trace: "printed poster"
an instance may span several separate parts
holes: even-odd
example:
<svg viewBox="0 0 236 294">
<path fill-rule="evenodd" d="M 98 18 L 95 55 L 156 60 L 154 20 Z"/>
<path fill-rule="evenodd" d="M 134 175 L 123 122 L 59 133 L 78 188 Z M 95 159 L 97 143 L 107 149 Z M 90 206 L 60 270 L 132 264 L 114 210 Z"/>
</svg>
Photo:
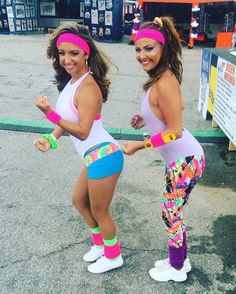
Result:
<svg viewBox="0 0 236 294">
<path fill-rule="evenodd" d="M 98 24 L 98 10 L 94 9 L 92 9 L 91 12 L 91 23 L 94 24 Z"/>
<path fill-rule="evenodd" d="M 113 22 L 112 21 L 112 11 L 105 11 L 105 25 L 108 26 L 112 26 Z"/>
<path fill-rule="evenodd" d="M 216 95 L 214 113 L 214 119 L 222 130 L 233 144 L 236 146 L 236 65 L 233 64 L 219 57 L 218 59 L 217 70 L 218 74 Z"/>
<path fill-rule="evenodd" d="M 105 0 L 98 0 L 98 10 L 105 10 Z"/>
<path fill-rule="evenodd" d="M 207 117 L 208 100 L 209 92 L 209 77 L 210 71 L 211 57 L 211 53 L 208 52 L 204 50 L 203 49 L 202 54 L 201 69 L 200 84 L 200 88 L 198 104 L 198 110 L 201 114 L 204 119 L 208 118 Z"/>
</svg>

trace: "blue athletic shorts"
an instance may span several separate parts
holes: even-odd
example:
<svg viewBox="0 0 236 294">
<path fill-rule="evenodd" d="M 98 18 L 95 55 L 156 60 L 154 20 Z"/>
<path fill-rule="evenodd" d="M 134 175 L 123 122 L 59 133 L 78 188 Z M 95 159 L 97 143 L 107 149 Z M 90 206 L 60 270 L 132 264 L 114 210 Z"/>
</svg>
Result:
<svg viewBox="0 0 236 294">
<path fill-rule="evenodd" d="M 84 156 L 84 160 L 86 165 L 88 169 L 88 178 L 91 179 L 99 179 L 103 178 L 108 177 L 123 170 L 124 160 L 123 152 L 121 151 L 119 146 L 118 146 L 113 143 L 107 142 L 105 142 L 100 144 L 94 148 L 90 150 L 85 152 Z"/>
</svg>

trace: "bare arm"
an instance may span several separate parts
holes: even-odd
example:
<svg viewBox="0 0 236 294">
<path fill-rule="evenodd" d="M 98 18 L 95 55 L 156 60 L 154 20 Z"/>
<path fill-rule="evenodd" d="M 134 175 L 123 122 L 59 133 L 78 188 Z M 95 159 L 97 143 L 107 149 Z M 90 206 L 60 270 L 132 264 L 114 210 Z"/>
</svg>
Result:
<svg viewBox="0 0 236 294">
<path fill-rule="evenodd" d="M 175 135 L 178 140 L 182 135 L 182 110 L 183 108 L 181 98 L 180 87 L 178 82 L 174 75 L 170 75 L 172 76 L 165 77 L 158 81 L 154 86 L 158 94 L 158 104 L 163 117 L 166 123 L 168 128 L 161 133 L 164 135 L 171 133 Z"/>
<path fill-rule="evenodd" d="M 52 133 L 57 139 L 62 135 L 63 131 L 66 131 L 74 136 L 80 138 L 78 139 L 85 140 L 89 134 L 96 115 L 100 113 L 101 109 L 102 101 L 102 96 L 99 88 L 96 83 L 92 82 L 87 82 L 79 87 L 75 94 L 75 102 L 79 115 L 79 123 L 74 123 L 65 119 L 60 118 L 57 126 Z M 51 113 L 51 108 L 50 103 L 47 96 L 38 96 L 36 102 L 37 107 L 43 112 L 47 114 Z"/>
<path fill-rule="evenodd" d="M 63 128 L 57 125 L 53 131 L 51 132 L 56 138 L 57 139 L 58 139 L 62 136 L 65 131 Z"/>
<path fill-rule="evenodd" d="M 155 134 L 152 138 L 160 136 L 164 136 L 168 134 L 174 134 L 177 140 L 182 136 L 182 111 L 183 107 L 181 99 L 180 89 L 179 84 L 175 77 L 172 75 L 170 76 L 164 77 L 160 80 L 154 85 L 154 94 L 157 100 L 159 108 L 164 119 L 167 125 L 167 129 L 160 134 Z M 137 151 L 145 148 L 145 142 L 143 141 L 137 142 L 126 142 L 122 147 L 124 153 L 128 155 L 132 155 Z"/>
<path fill-rule="evenodd" d="M 58 125 L 69 133 L 76 137 L 77 137 L 81 140 L 86 140 L 89 134 L 93 124 L 95 117 L 101 111 L 102 99 L 99 87 L 93 83 L 87 83 L 81 86 L 76 92 L 75 97 L 76 106 L 79 114 L 79 120 L 78 124 L 69 121 L 62 118 Z"/>
</svg>

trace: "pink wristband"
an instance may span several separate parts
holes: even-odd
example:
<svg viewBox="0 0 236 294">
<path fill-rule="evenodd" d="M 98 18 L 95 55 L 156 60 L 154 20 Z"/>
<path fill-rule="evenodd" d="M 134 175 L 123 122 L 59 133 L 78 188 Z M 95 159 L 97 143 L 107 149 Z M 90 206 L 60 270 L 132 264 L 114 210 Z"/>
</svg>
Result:
<svg viewBox="0 0 236 294">
<path fill-rule="evenodd" d="M 62 117 L 58 114 L 52 110 L 52 111 L 49 112 L 46 116 L 47 119 L 51 122 L 55 124 L 57 124 L 61 121 Z"/>
<path fill-rule="evenodd" d="M 166 143 L 165 141 L 164 141 L 161 133 L 160 133 L 156 135 L 155 135 L 150 138 L 151 143 L 153 147 L 159 147 L 167 144 Z"/>
</svg>

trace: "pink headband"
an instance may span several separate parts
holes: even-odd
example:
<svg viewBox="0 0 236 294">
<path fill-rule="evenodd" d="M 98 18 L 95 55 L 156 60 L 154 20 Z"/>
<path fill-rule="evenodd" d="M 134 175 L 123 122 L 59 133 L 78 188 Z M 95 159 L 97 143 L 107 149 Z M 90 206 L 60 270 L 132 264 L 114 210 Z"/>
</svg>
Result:
<svg viewBox="0 0 236 294">
<path fill-rule="evenodd" d="M 162 32 L 158 31 L 154 29 L 143 29 L 139 30 L 134 40 L 134 42 L 135 42 L 140 39 L 143 38 L 150 38 L 155 40 L 159 42 L 164 45 L 165 45 L 165 38 Z"/>
<path fill-rule="evenodd" d="M 90 55 L 90 48 L 87 42 L 82 38 L 74 34 L 70 33 L 62 33 L 58 38 L 56 42 L 56 47 L 58 48 L 61 43 L 64 42 L 71 43 L 75 45 L 80 47 L 82 49 L 89 55 Z"/>
</svg>

